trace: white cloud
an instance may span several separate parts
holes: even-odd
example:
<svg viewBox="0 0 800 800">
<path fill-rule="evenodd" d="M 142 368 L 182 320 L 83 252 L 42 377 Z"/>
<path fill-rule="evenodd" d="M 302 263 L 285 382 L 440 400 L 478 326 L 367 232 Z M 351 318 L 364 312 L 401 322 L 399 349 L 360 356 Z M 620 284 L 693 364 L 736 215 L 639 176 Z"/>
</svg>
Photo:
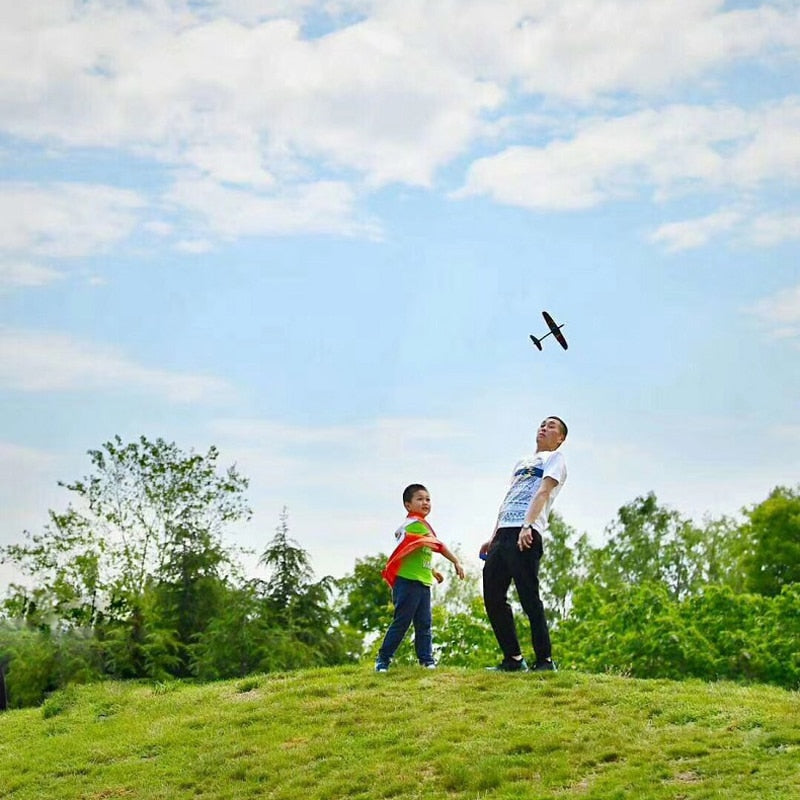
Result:
<svg viewBox="0 0 800 800">
<path fill-rule="evenodd" d="M 112 349 L 77 340 L 63 334 L 4 329 L 0 328 L 0 387 L 27 392 L 85 391 L 135 391 L 154 394 L 174 403 L 211 402 L 230 396 L 231 388 L 222 381 L 213 377 L 176 373 L 150 368 L 134 363 Z"/>
<path fill-rule="evenodd" d="M 795 211 L 760 215 L 753 222 L 749 235 L 752 242 L 757 245 L 768 246 L 776 245 L 788 240 L 800 239 L 800 213 Z"/>
<path fill-rule="evenodd" d="M 422 418 L 381 418 L 353 425 L 321 426 L 313 427 L 290 425 L 259 419 L 237 419 L 217 420 L 213 426 L 213 432 L 279 450 L 283 448 L 293 449 L 300 445 L 314 447 L 331 446 L 338 449 L 345 445 L 354 449 L 369 451 L 377 447 L 396 446 L 402 449 L 404 442 L 434 442 L 462 438 L 463 433 L 459 426 L 446 420 Z"/>
<path fill-rule="evenodd" d="M 721 0 L 595 0 L 567 3 L 556 0 L 506 0 L 502 4 L 485 0 L 442 0 L 433 4 L 424 0 L 382 0 L 364 5 L 374 23 L 400 32 L 414 47 L 442 53 L 460 69 L 507 85 L 518 81 L 529 94 L 586 101 L 597 95 L 626 91 L 642 93 L 657 91 L 738 59 L 768 53 L 772 48 L 793 51 L 800 33 L 800 22 L 791 6 L 783 9 L 772 6 L 726 11 Z"/>
<path fill-rule="evenodd" d="M 631 427 L 617 435 L 607 430 L 587 431 L 570 445 L 568 456 L 570 477 L 558 504 L 568 502 L 575 505 L 566 516 L 567 521 L 592 534 L 595 546 L 602 541 L 598 536 L 603 527 L 615 519 L 619 507 L 652 490 L 661 503 L 698 522 L 709 516 L 736 516 L 742 508 L 763 501 L 775 486 L 791 484 L 800 466 L 800 457 L 792 439 L 793 426 L 776 426 L 768 431 L 769 445 L 741 433 L 751 423 L 740 416 L 715 416 L 701 412 L 697 414 L 665 414 L 647 415 L 647 430 L 633 435 Z M 695 451 L 684 444 L 688 441 L 703 441 L 703 458 L 697 458 Z"/>
<path fill-rule="evenodd" d="M 274 185 L 275 179 L 263 166 L 261 153 L 256 141 L 246 142 L 230 142 L 190 144 L 187 148 L 185 154 L 186 161 L 194 165 L 207 177 L 218 182 L 267 187 Z"/>
<path fill-rule="evenodd" d="M 0 183 L 0 252 L 33 254 L 53 257 L 74 258 L 101 251 L 130 235 L 136 225 L 139 211 L 145 202 L 137 193 L 104 185 L 69 183 L 58 183 L 40 186 L 30 183 Z"/>
<path fill-rule="evenodd" d="M 572 138 L 553 141 L 539 147 L 511 147 L 495 155 L 479 159 L 470 166 L 465 185 L 455 196 L 487 194 L 501 202 L 533 209 L 576 209 L 592 207 L 609 200 L 636 197 L 647 189 L 655 200 L 662 200 L 677 194 L 725 189 L 748 193 L 759 184 L 775 180 L 793 182 L 800 179 L 800 137 L 790 134 L 800 123 L 800 103 L 797 98 L 789 98 L 778 104 L 750 111 L 728 106 L 715 108 L 677 105 L 658 110 L 646 110 L 619 117 L 594 119 L 581 123 Z M 731 222 L 724 213 L 711 221 L 717 225 Z"/>
<path fill-rule="evenodd" d="M 304 12 L 318 4 L 316 0 L 206 0 L 203 7 L 197 12 L 207 17 L 225 16 L 250 25 L 267 20 L 277 18 L 287 18 L 299 21 L 303 18 Z M 330 7 L 334 3 L 325 3 Z"/>
<path fill-rule="evenodd" d="M 338 20 L 334 4 L 331 29 L 317 38 L 307 38 L 302 25 L 305 12 L 326 10 L 306 2 L 255 3 L 247 0 L 202 5 L 196 13 L 185 4 L 93 2 L 78 9 L 67 3 L 55 4 L 47 13 L 13 9 L 0 40 L 0 92 L 5 130 L 17 136 L 75 146 L 123 146 L 168 162 L 191 166 L 214 180 L 265 186 L 284 174 L 307 167 L 308 158 L 358 172 L 373 186 L 398 181 L 428 186 L 436 169 L 463 153 L 484 129 L 484 113 L 498 111 L 517 86 L 528 94 L 585 101 L 599 94 L 660 89 L 736 59 L 765 54 L 798 41 L 800 24 L 790 8 L 765 7 L 726 12 L 719 1 L 605 0 L 568 4 L 536 0 L 511 0 L 500 5 L 486 0 L 408 0 L 345 5 Z"/>
<path fill-rule="evenodd" d="M 232 238 L 242 236 L 307 232 L 316 233 L 358 234 L 376 236 L 378 232 L 376 225 L 368 221 L 358 222 L 355 218 L 356 194 L 348 184 L 334 181 L 313 183 L 291 187 L 278 194 L 264 194 L 224 187 L 210 180 L 185 178 L 177 181 L 164 198 L 174 206 L 189 211 L 200 219 L 202 228 L 211 230 L 220 236 Z"/>
<path fill-rule="evenodd" d="M 763 326 L 769 329 L 775 338 L 800 340 L 800 283 L 796 286 L 785 288 L 768 297 L 761 299 L 748 310 L 759 319 Z"/>
<path fill-rule="evenodd" d="M 55 456 L 48 452 L 0 440 L 0 474 L 6 476 L 11 475 L 14 470 L 22 468 L 39 470 L 51 467 L 55 461 Z"/>
<path fill-rule="evenodd" d="M 0 522 L 0 545 L 21 543 L 23 530 L 36 530 L 48 522 L 47 509 L 55 506 L 57 497 L 64 492 L 57 486 L 59 459 L 50 452 L 0 440 L 0 507 L 4 508 Z M 22 576 L 11 564 L 0 565 L 0 585 L 22 580 Z"/>
<path fill-rule="evenodd" d="M 749 134 L 738 142 L 731 136 L 731 141 L 738 145 L 730 161 L 730 180 L 732 184 L 745 187 L 756 186 L 763 181 L 772 180 L 784 182 L 800 182 L 800 137 L 796 134 L 800 128 L 800 97 L 794 95 L 786 98 L 781 102 L 770 105 L 749 114 Z"/>
<path fill-rule="evenodd" d="M 297 21 L 274 19 L 249 27 L 224 18 L 197 20 L 183 13 L 167 14 L 93 4 L 84 11 L 45 26 L 13 27 L 0 48 L 0 101 L 4 108 L 4 128 L 15 136 L 59 142 L 69 146 L 122 146 L 166 162 L 191 166 L 212 179 L 267 186 L 276 176 L 303 172 L 309 158 L 363 174 L 370 183 L 378 185 L 395 180 L 427 185 L 435 168 L 463 152 L 479 130 L 481 111 L 497 106 L 503 93 L 383 26 L 364 20 L 317 39 L 305 40 Z"/>
<path fill-rule="evenodd" d="M 787 324 L 800 322 L 800 285 L 781 290 L 771 297 L 763 299 L 757 303 L 754 310 L 762 316 L 768 319 Z"/>
<path fill-rule="evenodd" d="M 650 241 L 665 243 L 669 251 L 675 252 L 705 245 L 711 239 L 717 235 L 731 230 L 741 222 L 743 218 L 742 213 L 731 210 L 725 210 L 699 218 L 695 219 L 663 224 L 651 234 Z"/>
<path fill-rule="evenodd" d="M 599 100 L 606 109 L 619 108 L 623 92 L 627 109 L 688 79 L 695 83 L 740 58 L 795 58 L 800 22 L 792 3 L 728 10 L 721 0 L 585 0 L 577 4 L 543 0 L 440 0 L 347 0 L 323 4 L 302 0 L 213 0 L 205 3 L 99 0 L 84 4 L 55 0 L 40 10 L 23 3 L 8 9 L 0 37 L 0 128 L 13 137 L 54 148 L 117 148 L 179 169 L 176 185 L 167 193 L 175 208 L 197 213 L 219 236 L 320 232 L 373 235 L 375 225 L 358 220 L 355 202 L 366 190 L 398 182 L 430 188 L 442 169 L 492 137 L 520 135 L 514 122 L 528 114 L 556 117 L 565 106 L 582 111 Z M 767 180 L 800 181 L 800 103 L 795 99 L 758 111 L 680 106 L 586 121 L 565 137 L 537 146 L 516 146 L 473 163 L 461 195 L 486 194 L 504 203 L 535 209 L 580 209 L 649 191 L 656 200 L 690 188 L 730 187 L 749 192 Z M 136 195 L 108 197 L 105 203 L 63 193 L 61 200 L 31 195 L 34 187 L 11 186 L 9 204 L 28 209 L 0 227 L 0 238 L 18 254 L 83 255 L 121 240 L 132 231 L 142 199 Z M 169 235 L 169 224 L 153 220 L 144 227 L 157 235 Z M 231 211 L 231 203 L 242 204 L 242 220 Z M 46 211 L 42 221 L 29 211 L 40 206 Z"/>
<path fill-rule="evenodd" d="M 150 220 L 142 224 L 143 229 L 159 237 L 166 237 L 173 233 L 174 229 L 173 225 L 162 220 Z"/>
<path fill-rule="evenodd" d="M 0 260 L 0 289 L 4 286 L 13 287 L 35 287 L 50 284 L 62 278 L 63 274 L 56 270 L 36 264 L 20 261 L 8 261 Z"/>
<path fill-rule="evenodd" d="M 731 231 L 736 231 L 734 239 L 762 247 L 769 247 L 800 238 L 800 214 L 795 211 L 764 213 L 756 216 L 743 210 L 723 209 L 707 216 L 663 224 L 650 234 L 650 241 L 666 244 L 668 251 L 676 252 L 702 246 L 718 236 Z"/>
<path fill-rule="evenodd" d="M 201 254 L 209 252 L 213 250 L 213 243 L 204 239 L 194 239 L 192 240 L 183 240 L 176 243 L 175 248 L 177 251 L 191 254 Z"/>
<path fill-rule="evenodd" d="M 432 492 L 431 524 L 448 544 L 459 543 L 476 571 L 478 546 L 490 535 L 514 460 L 533 445 L 528 402 L 506 396 L 482 399 L 478 408 L 454 408 L 448 417 L 377 419 L 355 424 L 320 426 L 286 425 L 266 420 L 218 420 L 208 430 L 227 463 L 234 462 L 248 478 L 258 531 L 242 531 L 240 542 L 261 549 L 284 504 L 289 507 L 292 534 L 312 553 L 316 572 L 340 575 L 351 570 L 356 558 L 391 550 L 391 532 L 403 514 L 400 493 L 408 482 L 424 482 Z M 703 415 L 663 414 L 618 426 L 615 421 L 595 431 L 574 426 L 564 447 L 570 475 L 555 507 L 571 526 L 590 535 L 593 545 L 601 545 L 603 531 L 616 517 L 619 507 L 653 490 L 661 502 L 700 522 L 705 515 L 736 515 L 743 506 L 762 501 L 775 485 L 786 484 L 787 467 L 797 461 L 794 427 L 772 431 L 771 448 L 741 438 L 742 419 Z M 684 446 L 686 438 L 704 441 L 704 458 Z M 502 407 L 505 414 L 492 416 L 487 409 Z M 741 463 L 750 463 L 752 470 L 742 472 Z"/>
<path fill-rule="evenodd" d="M 776 437 L 782 440 L 794 441 L 800 444 L 800 425 L 781 425 L 774 428 L 773 433 Z"/>
<path fill-rule="evenodd" d="M 286 425 L 262 419 L 220 420 L 210 426 L 210 433 L 227 463 L 232 462 L 250 479 L 250 495 L 259 530 L 242 529 L 238 541 L 262 550 L 268 537 L 263 533 L 277 523 L 281 507 L 288 506 L 292 533 L 312 555 L 316 573 L 342 575 L 353 567 L 356 558 L 392 550 L 391 532 L 405 513 L 401 502 L 402 489 L 411 482 L 424 482 L 431 490 L 433 501 L 432 525 L 450 546 L 460 542 L 474 558 L 479 544 L 490 532 L 511 465 L 468 455 L 477 442 L 463 422 L 433 418 L 388 418 L 353 424 L 322 426 Z"/>
</svg>

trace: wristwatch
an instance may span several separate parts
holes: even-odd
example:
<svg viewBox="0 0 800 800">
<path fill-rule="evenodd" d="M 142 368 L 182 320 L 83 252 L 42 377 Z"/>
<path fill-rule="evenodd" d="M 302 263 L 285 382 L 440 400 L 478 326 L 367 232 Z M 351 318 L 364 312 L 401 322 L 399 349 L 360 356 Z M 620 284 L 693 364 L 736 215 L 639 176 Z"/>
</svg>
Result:
<svg viewBox="0 0 800 800">
<path fill-rule="evenodd" d="M 535 531 L 534 525 L 530 523 L 526 523 L 521 526 L 522 530 L 526 529 L 530 529 L 531 531 Z"/>
</svg>

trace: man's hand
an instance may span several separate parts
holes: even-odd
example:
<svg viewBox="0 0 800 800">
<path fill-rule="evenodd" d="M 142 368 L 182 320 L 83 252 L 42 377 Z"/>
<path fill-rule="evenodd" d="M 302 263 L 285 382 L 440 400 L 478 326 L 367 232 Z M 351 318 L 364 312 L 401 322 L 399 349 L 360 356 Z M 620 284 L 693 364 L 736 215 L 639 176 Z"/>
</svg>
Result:
<svg viewBox="0 0 800 800">
<path fill-rule="evenodd" d="M 479 556 L 483 557 L 487 555 L 488 553 L 491 542 L 491 539 L 481 545 L 479 552 Z"/>
<path fill-rule="evenodd" d="M 437 582 L 437 583 L 441 584 L 443 582 L 444 578 L 443 574 L 435 569 L 433 569 L 432 572 L 433 576 Z"/>
<path fill-rule="evenodd" d="M 462 565 L 458 560 L 454 564 L 455 571 L 459 578 L 463 580 L 465 577 L 465 572 Z"/>
<path fill-rule="evenodd" d="M 520 551 L 523 551 L 531 548 L 533 543 L 533 530 L 529 528 L 521 528 L 518 538 L 518 547 Z"/>
</svg>

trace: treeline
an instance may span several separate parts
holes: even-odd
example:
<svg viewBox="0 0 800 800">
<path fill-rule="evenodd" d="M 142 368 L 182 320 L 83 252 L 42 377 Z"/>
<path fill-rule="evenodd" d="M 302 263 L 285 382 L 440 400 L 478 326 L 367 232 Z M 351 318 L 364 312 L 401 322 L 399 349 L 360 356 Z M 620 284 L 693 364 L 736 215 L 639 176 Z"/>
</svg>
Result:
<svg viewBox="0 0 800 800">
<path fill-rule="evenodd" d="M 24 583 L 10 586 L 0 609 L 0 678 L 5 675 L 9 706 L 35 705 L 64 684 L 109 678 L 160 681 L 176 678 L 209 680 L 304 667 L 340 664 L 370 657 L 392 616 L 390 593 L 380 576 L 385 554 L 358 559 L 352 572 L 340 580 L 315 578 L 307 552 L 291 537 L 285 510 L 260 559 L 268 576 L 264 581 L 246 576 L 240 564 L 242 554 L 224 545 L 223 534 L 230 524 L 251 517 L 245 494 L 249 482 L 233 467 L 220 471 L 217 450 L 188 454 L 160 439 L 124 443 L 118 437 L 90 453 L 91 474 L 64 487 L 75 497 L 64 513 L 50 512 L 50 521 L 41 533 L 24 533 L 22 543 L 2 548 L 0 557 L 26 575 Z M 795 689 L 800 681 L 800 493 L 779 487 L 764 502 L 745 512 L 742 520 L 723 518 L 697 525 L 661 505 L 651 493 L 622 507 L 597 548 L 555 515 L 542 562 L 543 595 L 550 614 L 556 657 L 561 667 L 653 677 L 759 680 Z M 477 571 L 462 582 L 451 580 L 436 590 L 434 641 L 441 664 L 483 667 L 497 660 L 497 647 L 484 614 Z M 408 642 L 397 658 L 414 660 Z M 529 637 L 519 614 L 521 642 Z"/>
<path fill-rule="evenodd" d="M 41 533 L 24 533 L 24 543 L 3 548 L 0 556 L 26 575 L 26 582 L 9 587 L 0 618 L 0 667 L 5 666 L 8 700 L 11 707 L 38 704 L 52 691 L 68 683 L 104 678 L 165 680 L 171 678 L 215 679 L 301 667 L 343 663 L 359 656 L 360 639 L 338 626 L 333 606 L 334 581 L 329 577 L 315 582 L 307 553 L 290 537 L 285 512 L 259 560 L 269 573 L 267 581 L 246 577 L 239 564 L 241 554 L 223 545 L 223 532 L 231 523 L 251 517 L 245 497 L 248 481 L 233 467 L 218 471 L 218 451 L 213 446 L 206 454 L 186 453 L 161 439 L 124 444 L 118 437 L 90 453 L 92 474 L 64 487 L 75 495 L 65 513 L 50 512 L 50 522 Z"/>
<path fill-rule="evenodd" d="M 596 672 L 608 671 L 644 678 L 686 678 L 747 680 L 767 682 L 794 689 L 800 687 L 800 492 L 778 487 L 765 501 L 746 511 L 741 522 L 728 518 L 709 520 L 701 526 L 660 505 L 653 494 L 640 497 L 620 509 L 616 520 L 605 531 L 605 543 L 594 548 L 556 515 L 546 541 L 542 570 L 543 596 L 551 623 L 555 657 L 561 667 Z M 437 634 L 451 663 L 474 667 L 486 661 L 486 648 L 494 646 L 490 630 L 482 623 L 481 599 L 476 596 L 467 612 L 442 614 L 441 623 L 447 635 Z M 529 632 L 520 624 L 520 642 L 528 641 Z"/>
<path fill-rule="evenodd" d="M 560 613 L 556 639 L 565 662 L 589 671 L 613 670 L 639 677 L 742 679 L 768 682 L 789 688 L 800 687 L 800 492 L 777 487 L 766 500 L 745 512 L 742 523 L 723 518 L 698 527 L 675 512 L 659 506 L 652 493 L 622 508 L 604 546 L 592 550 L 580 539 L 576 549 L 564 548 L 564 560 L 574 556 L 574 568 L 565 570 L 560 589 L 550 595 Z"/>
</svg>

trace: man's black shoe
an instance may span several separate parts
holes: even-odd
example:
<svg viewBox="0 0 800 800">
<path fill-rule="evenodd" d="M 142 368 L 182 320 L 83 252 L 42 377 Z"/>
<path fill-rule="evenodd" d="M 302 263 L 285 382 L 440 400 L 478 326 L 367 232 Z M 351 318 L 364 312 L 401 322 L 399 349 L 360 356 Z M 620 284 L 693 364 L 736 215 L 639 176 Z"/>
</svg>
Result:
<svg viewBox="0 0 800 800">
<path fill-rule="evenodd" d="M 511 658 L 505 658 L 500 664 L 495 667 L 486 668 L 490 671 L 515 672 L 526 672 L 530 670 L 524 658 L 518 660 Z"/>
<path fill-rule="evenodd" d="M 557 671 L 557 667 L 555 663 L 550 659 L 542 661 L 536 663 L 531 671 L 537 672 L 544 671 Z"/>
</svg>

